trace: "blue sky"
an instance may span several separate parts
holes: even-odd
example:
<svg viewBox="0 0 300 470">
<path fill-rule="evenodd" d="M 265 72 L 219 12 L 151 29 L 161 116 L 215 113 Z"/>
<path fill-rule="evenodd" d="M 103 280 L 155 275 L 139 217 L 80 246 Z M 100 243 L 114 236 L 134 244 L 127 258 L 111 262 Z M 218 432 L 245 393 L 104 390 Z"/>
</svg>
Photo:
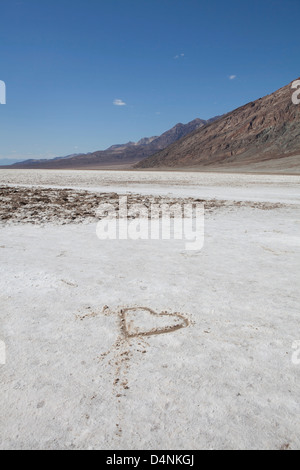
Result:
<svg viewBox="0 0 300 470">
<path fill-rule="evenodd" d="M 179 122 L 187 122 L 197 117 L 206 119 L 226 112 L 269 93 L 299 77 L 299 14 L 300 0 L 49 0 L 0 0 L 0 80 L 5 81 L 7 89 L 7 105 L 0 105 L 0 159 L 46 158 L 103 149 L 113 144 L 139 140 L 143 136 L 158 135 Z"/>
</svg>

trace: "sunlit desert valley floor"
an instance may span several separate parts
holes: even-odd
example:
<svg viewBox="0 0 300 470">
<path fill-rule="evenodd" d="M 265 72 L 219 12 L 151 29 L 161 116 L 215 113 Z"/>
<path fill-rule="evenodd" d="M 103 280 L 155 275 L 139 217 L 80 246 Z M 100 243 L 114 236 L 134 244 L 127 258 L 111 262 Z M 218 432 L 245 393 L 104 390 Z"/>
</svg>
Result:
<svg viewBox="0 0 300 470">
<path fill-rule="evenodd" d="M 0 340 L 6 345 L 6 362 L 0 366 L 1 387 L 0 448 L 5 449 L 288 449 L 300 449 L 300 366 L 296 348 L 300 341 L 299 316 L 300 206 L 299 175 L 277 175 L 171 172 L 11 170 L 0 170 L 0 290 L 1 308 Z M 205 208 L 205 234 L 203 249 L 189 252 L 181 240 L 99 240 L 96 234 L 97 218 L 95 212 L 99 203 L 109 201 L 119 195 L 126 195 L 136 202 L 146 203 L 163 198 L 169 201 L 203 201 Z"/>
</svg>

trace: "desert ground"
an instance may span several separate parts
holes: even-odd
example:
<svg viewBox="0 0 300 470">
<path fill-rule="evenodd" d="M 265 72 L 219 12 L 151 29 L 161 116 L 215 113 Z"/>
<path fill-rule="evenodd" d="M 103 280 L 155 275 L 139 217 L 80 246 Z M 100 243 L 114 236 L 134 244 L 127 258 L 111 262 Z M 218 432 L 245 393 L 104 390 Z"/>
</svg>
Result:
<svg viewBox="0 0 300 470">
<path fill-rule="evenodd" d="M 0 449 L 300 449 L 300 354 L 295 345 L 299 343 L 300 175 L 235 174 L 179 172 L 0 170 L 0 288 L 1 308 L 0 339 L 6 346 L 6 362 L 0 366 Z M 187 251 L 182 240 L 99 240 L 96 234 L 97 220 L 96 209 L 100 203 L 115 201 L 119 195 L 128 195 L 129 201 L 148 203 L 162 199 L 168 202 L 203 201 L 205 208 L 205 235 L 203 248 L 198 251 Z"/>
</svg>

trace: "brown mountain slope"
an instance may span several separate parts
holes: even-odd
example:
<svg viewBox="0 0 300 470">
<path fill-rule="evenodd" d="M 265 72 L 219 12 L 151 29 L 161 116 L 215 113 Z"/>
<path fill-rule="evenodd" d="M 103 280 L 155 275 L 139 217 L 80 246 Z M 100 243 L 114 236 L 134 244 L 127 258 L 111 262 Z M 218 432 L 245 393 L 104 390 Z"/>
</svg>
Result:
<svg viewBox="0 0 300 470">
<path fill-rule="evenodd" d="M 145 158 L 154 154 L 195 130 L 218 118 L 213 118 L 208 121 L 202 120 L 198 118 L 186 124 L 178 124 L 158 137 L 143 138 L 138 143 L 130 142 L 120 145 L 114 145 L 105 150 L 86 154 L 74 155 L 63 158 L 57 158 L 49 160 L 29 160 L 12 165 L 10 168 L 51 169 L 94 168 L 98 168 L 117 165 L 131 165 Z"/>
<path fill-rule="evenodd" d="M 285 157 L 300 155 L 300 106 L 292 103 L 293 91 L 290 84 L 272 94 L 253 102 L 247 104 L 225 115 L 218 120 L 195 131 L 156 154 L 138 163 L 135 168 L 174 167 L 202 167 L 210 165 L 217 166 L 234 166 L 254 164 L 258 162 Z"/>
</svg>

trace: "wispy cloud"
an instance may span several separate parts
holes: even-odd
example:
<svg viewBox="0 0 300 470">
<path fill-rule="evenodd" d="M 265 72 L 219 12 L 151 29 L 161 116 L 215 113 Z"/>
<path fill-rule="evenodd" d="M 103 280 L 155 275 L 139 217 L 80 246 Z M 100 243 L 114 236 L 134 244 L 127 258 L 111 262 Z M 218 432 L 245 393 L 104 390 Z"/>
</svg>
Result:
<svg viewBox="0 0 300 470">
<path fill-rule="evenodd" d="M 115 99 L 113 102 L 114 105 L 117 106 L 126 106 L 126 104 L 123 100 L 119 99 Z"/>
<path fill-rule="evenodd" d="M 229 78 L 231 80 L 233 80 L 237 78 L 237 76 L 235 75 L 230 75 Z"/>
<path fill-rule="evenodd" d="M 175 56 L 174 55 L 174 59 L 177 59 L 182 58 L 186 55 L 184 53 L 180 53 L 182 54 L 179 54 Z"/>
</svg>

